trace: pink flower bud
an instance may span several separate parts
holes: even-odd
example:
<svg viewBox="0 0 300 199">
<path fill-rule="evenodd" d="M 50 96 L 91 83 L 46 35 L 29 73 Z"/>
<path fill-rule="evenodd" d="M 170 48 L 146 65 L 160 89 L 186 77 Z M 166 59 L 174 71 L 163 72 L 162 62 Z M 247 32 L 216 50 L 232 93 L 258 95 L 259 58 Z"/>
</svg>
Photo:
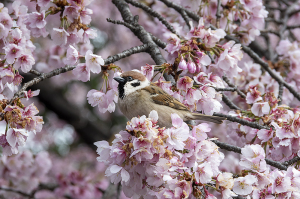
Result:
<svg viewBox="0 0 300 199">
<path fill-rule="evenodd" d="M 196 69 L 196 65 L 193 61 L 189 60 L 187 66 L 188 69 L 190 73 L 195 73 Z"/>
<path fill-rule="evenodd" d="M 180 59 L 182 60 L 180 61 L 178 67 L 180 68 L 178 69 L 186 70 L 187 68 L 187 64 L 185 60 L 184 59 Z"/>
</svg>

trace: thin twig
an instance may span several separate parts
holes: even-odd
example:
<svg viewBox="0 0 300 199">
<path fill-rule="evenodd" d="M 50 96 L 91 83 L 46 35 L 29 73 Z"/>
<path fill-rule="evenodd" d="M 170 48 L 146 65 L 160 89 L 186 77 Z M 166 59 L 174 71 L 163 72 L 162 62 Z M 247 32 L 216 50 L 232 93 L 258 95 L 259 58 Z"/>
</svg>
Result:
<svg viewBox="0 0 300 199">
<path fill-rule="evenodd" d="M 34 197 L 29 194 L 26 193 L 22 191 L 10 188 L 2 187 L 0 187 L 0 190 L 11 192 L 13 192 L 21 195 L 31 199 L 34 199 Z"/>
<path fill-rule="evenodd" d="M 283 87 L 283 84 L 281 83 L 279 83 L 279 88 L 278 101 L 279 99 L 278 105 L 281 105 L 282 103 Z"/>
<path fill-rule="evenodd" d="M 187 14 L 187 13 L 183 10 L 182 9 L 180 13 L 185 22 L 189 29 L 190 30 L 191 30 L 191 26 L 189 18 Z"/>
<path fill-rule="evenodd" d="M 266 18 L 265 21 L 268 22 L 274 22 L 278 24 L 282 24 L 283 22 L 279 20 L 277 20 L 273 18 Z"/>
<path fill-rule="evenodd" d="M 129 56 L 133 54 L 144 52 L 146 52 L 148 50 L 149 46 L 148 44 L 144 44 L 142 45 L 133 47 L 129 49 L 125 50 L 122 52 L 112 56 L 110 56 L 106 59 L 104 61 L 106 65 L 112 63 L 117 62 L 115 61 L 121 60 L 121 59 Z"/>
<path fill-rule="evenodd" d="M 121 183 L 122 182 L 118 183 L 117 192 L 117 199 L 121 199 L 120 198 L 122 187 Z"/>
<path fill-rule="evenodd" d="M 240 124 L 251 127 L 257 129 L 268 129 L 269 131 L 270 127 L 261 125 L 255 122 L 251 122 L 240 118 L 229 115 L 224 114 L 220 113 L 216 113 L 212 114 L 215 116 L 224 117 L 226 118 L 226 120 L 239 123 Z"/>
<path fill-rule="evenodd" d="M 300 157 L 296 155 L 295 157 L 290 160 L 286 161 L 283 163 L 282 164 L 286 166 L 289 166 L 299 161 L 300 161 Z"/>
<path fill-rule="evenodd" d="M 236 86 L 230 82 L 230 80 L 226 77 L 228 76 L 223 76 L 222 79 L 231 87 L 235 89 L 235 90 L 238 94 L 239 95 L 243 98 L 246 98 L 246 95 L 241 91 L 236 87 L 238 86 Z"/>
<path fill-rule="evenodd" d="M 287 23 L 292 12 L 293 13 L 295 10 L 295 6 L 299 5 L 298 4 L 298 1 L 296 1 L 293 5 L 289 6 L 285 12 L 284 15 L 282 22 L 283 22 L 279 32 L 280 40 L 283 40 L 284 38 L 284 33 L 287 27 Z"/>
<path fill-rule="evenodd" d="M 280 36 L 279 32 L 278 32 L 274 30 L 261 30 L 261 33 L 266 33 L 264 34 L 271 33 L 279 37 Z"/>
<path fill-rule="evenodd" d="M 132 30 L 136 29 L 137 27 L 129 23 L 123 21 L 117 20 L 113 20 L 109 18 L 107 18 L 107 21 L 113 23 L 114 24 L 123 25 L 128 28 Z"/>
<path fill-rule="evenodd" d="M 293 29 L 300 28 L 300 25 L 290 25 L 292 26 L 287 26 L 286 29 Z"/>
<path fill-rule="evenodd" d="M 150 33 L 148 34 L 150 34 L 152 39 L 160 48 L 164 49 L 167 45 L 168 44 L 164 42 L 155 36 Z"/>
<path fill-rule="evenodd" d="M 39 76 L 43 74 L 38 71 L 33 69 L 32 68 L 29 72 L 37 76 Z"/>
<path fill-rule="evenodd" d="M 143 9 L 144 11 L 148 13 L 152 16 L 156 18 L 160 21 L 161 21 L 161 23 L 165 25 L 167 29 L 171 31 L 171 32 L 175 34 L 179 37 L 179 35 L 171 24 L 162 16 L 151 8 L 144 4 L 136 1 L 130 0 L 125 0 L 126 2 L 131 4 L 136 7 Z"/>
<path fill-rule="evenodd" d="M 243 110 L 240 108 L 236 105 L 223 93 L 222 94 L 222 100 L 229 108 L 237 110 Z"/>
<path fill-rule="evenodd" d="M 220 21 L 221 15 L 220 14 L 221 0 L 218 0 L 217 6 L 216 19 L 216 27 L 219 28 L 220 26 Z"/>
</svg>

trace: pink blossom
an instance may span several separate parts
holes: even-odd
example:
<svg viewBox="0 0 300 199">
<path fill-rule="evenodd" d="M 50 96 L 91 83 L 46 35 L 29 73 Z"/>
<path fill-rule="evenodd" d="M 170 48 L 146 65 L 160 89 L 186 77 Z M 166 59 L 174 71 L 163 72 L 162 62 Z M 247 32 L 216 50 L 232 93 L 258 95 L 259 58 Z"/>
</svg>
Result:
<svg viewBox="0 0 300 199">
<path fill-rule="evenodd" d="M 68 21 L 72 22 L 79 17 L 79 8 L 76 6 L 65 6 L 64 13 L 63 11 L 63 16 L 67 16 L 68 20 Z"/>
<path fill-rule="evenodd" d="M 87 67 L 85 63 L 80 63 L 80 65 L 79 63 L 73 71 L 73 73 L 77 79 L 81 81 L 86 82 L 90 80 L 90 71 L 89 67 Z"/>
<path fill-rule="evenodd" d="M 29 14 L 26 22 L 28 23 L 31 28 L 36 28 L 40 29 L 45 27 L 46 23 L 45 18 L 45 11 L 44 9 L 41 13 L 37 12 L 33 12 Z"/>
<path fill-rule="evenodd" d="M 192 38 L 193 37 L 203 39 L 206 35 L 207 32 L 204 26 L 203 18 L 201 17 L 198 23 L 198 26 L 196 27 L 192 27 L 189 33 L 188 34 L 188 38 Z"/>
<path fill-rule="evenodd" d="M 90 24 L 91 20 L 91 16 L 89 15 L 93 14 L 93 10 L 88 8 L 84 8 L 86 9 L 81 10 L 80 15 L 81 22 L 84 24 Z"/>
<path fill-rule="evenodd" d="M 9 129 L 8 129 L 6 138 L 8 143 L 9 143 L 11 147 L 15 147 L 16 145 L 17 144 L 18 144 L 17 146 L 23 146 L 25 143 L 26 138 L 27 140 L 28 135 L 27 131 L 24 129 L 15 129 L 11 128 Z"/>
<path fill-rule="evenodd" d="M 24 5 L 23 4 L 22 6 L 20 1 L 14 1 L 12 4 L 13 12 L 14 10 L 14 16 L 15 14 L 18 18 L 20 16 L 24 16 L 26 13 L 27 15 L 28 7 Z"/>
<path fill-rule="evenodd" d="M 4 25 L 0 23 L 0 39 L 6 38 L 8 34 L 9 30 L 9 29 L 4 26 Z"/>
<path fill-rule="evenodd" d="M 37 0 L 37 4 L 42 7 L 46 7 L 50 2 L 52 0 Z"/>
<path fill-rule="evenodd" d="M 22 52 L 22 48 L 21 48 L 18 46 L 14 44 L 8 44 L 8 45 L 4 47 L 6 55 L 5 57 L 8 64 L 13 64 L 15 60 L 15 58 L 21 57 L 20 56 Z"/>
<path fill-rule="evenodd" d="M 121 167 L 117 165 L 113 165 L 109 167 L 108 167 L 105 173 L 106 175 L 106 176 L 110 177 L 112 183 L 116 184 L 117 183 L 121 181 L 124 181 L 125 183 L 129 181 L 130 177 L 129 173 L 122 167 Z"/>
<path fill-rule="evenodd" d="M 35 63 L 35 61 L 33 57 L 31 55 L 27 54 L 24 54 L 17 58 L 17 59 L 14 65 L 15 70 L 16 69 L 19 69 L 21 66 L 22 71 L 26 73 L 30 71 L 32 67 Z"/>
<path fill-rule="evenodd" d="M 181 78 L 177 81 L 177 88 L 183 90 L 185 90 L 186 92 L 187 89 L 192 87 L 193 86 L 193 82 L 194 82 L 190 77 L 186 76 L 185 76 Z"/>
<path fill-rule="evenodd" d="M 69 48 L 68 46 L 67 52 L 66 59 L 63 60 L 65 64 L 69 65 L 73 65 L 77 62 L 79 57 L 78 52 L 73 46 L 69 45 Z"/>
<path fill-rule="evenodd" d="M 1 8 L 2 11 L 0 13 L 0 24 L 4 25 L 3 26 L 9 30 L 10 29 L 13 27 L 13 21 L 12 19 L 7 12 L 6 12 L 3 10 L 8 8 Z"/>
<path fill-rule="evenodd" d="M 148 80 L 151 81 L 152 78 L 154 73 L 154 65 L 152 65 L 146 64 L 146 66 L 142 66 L 141 69 L 143 75 L 145 75 Z"/>
<path fill-rule="evenodd" d="M 234 183 L 233 190 L 236 194 L 243 195 L 247 195 L 251 193 L 253 189 L 252 185 L 257 182 L 257 178 L 254 176 L 252 175 L 248 175 L 244 177 L 240 177 L 236 179 Z"/>
<path fill-rule="evenodd" d="M 266 142 L 270 140 L 272 137 L 273 139 L 273 131 L 271 128 L 270 130 L 264 129 L 260 129 L 257 133 L 258 138 L 261 140 L 263 141 L 261 142 Z"/>
<path fill-rule="evenodd" d="M 94 145 L 96 145 L 98 147 L 97 150 L 97 154 L 100 155 L 97 159 L 99 162 L 106 162 L 110 156 L 110 151 L 111 147 L 110 147 L 108 142 L 106 141 L 97 141 L 99 142 L 95 142 Z"/>
<path fill-rule="evenodd" d="M 192 74 L 196 72 L 196 65 L 193 61 L 189 60 L 187 64 L 187 66 L 189 73 L 193 73 Z"/>
<path fill-rule="evenodd" d="M 24 94 L 27 99 L 28 101 L 28 99 L 33 97 L 39 95 L 40 91 L 39 88 L 38 90 L 32 91 L 31 90 L 27 91 L 23 91 Z M 38 113 L 37 111 L 36 115 Z"/>
<path fill-rule="evenodd" d="M 212 30 L 209 28 L 206 32 L 205 37 L 203 39 L 204 44 L 208 47 L 210 48 L 215 46 L 217 42 L 219 42 L 220 39 L 225 37 L 226 35 L 225 31 L 222 29 Z"/>
<path fill-rule="evenodd" d="M 178 67 L 179 69 L 186 70 L 187 68 L 187 64 L 185 60 L 186 59 L 181 58 L 180 63 L 179 61 Z"/>
<path fill-rule="evenodd" d="M 89 39 L 94 39 L 97 35 L 97 33 L 95 29 L 92 29 L 90 28 L 88 29 L 83 32 L 83 42 L 85 43 L 89 42 Z"/>
<path fill-rule="evenodd" d="M 290 177 L 285 176 L 281 171 L 275 170 L 272 173 L 271 180 L 272 178 L 272 193 L 282 193 L 287 191 L 291 185 L 291 181 Z"/>
<path fill-rule="evenodd" d="M 207 136 L 206 132 L 210 132 L 211 130 L 211 129 L 207 123 L 202 123 L 198 125 L 193 127 L 192 132 L 193 137 L 194 137 L 198 140 L 196 141 L 201 141 L 206 139 L 207 137 Z"/>
<path fill-rule="evenodd" d="M 259 116 L 260 117 L 264 115 L 265 114 L 269 114 L 270 110 L 270 107 L 268 102 L 263 102 L 261 103 L 254 103 L 251 109 L 251 111 L 255 116 Z"/>
<path fill-rule="evenodd" d="M 92 72 L 97 74 L 101 72 L 101 65 L 104 65 L 104 61 L 101 56 L 99 56 L 94 54 L 93 55 L 91 50 L 88 50 L 86 53 L 85 57 L 86 61 L 86 65 L 90 70 Z"/>
<path fill-rule="evenodd" d="M 210 57 L 206 54 L 200 51 L 197 51 L 195 52 L 198 57 L 194 57 L 194 60 L 197 65 L 201 68 L 202 67 L 207 66 L 211 64 L 211 60 Z"/>
<path fill-rule="evenodd" d="M 169 37 L 167 46 L 165 48 L 170 54 L 174 54 L 177 51 L 179 51 L 182 45 L 180 43 L 180 39 L 176 36 L 178 35 L 172 34 L 170 34 Z"/>
<path fill-rule="evenodd" d="M 167 130 L 167 133 L 169 136 L 167 140 L 167 144 L 173 147 L 178 150 L 183 150 L 184 144 L 185 146 L 184 141 L 186 141 L 189 136 L 189 129 L 186 123 L 182 122 L 182 119 L 176 114 L 171 114 L 172 122 L 173 125 L 178 127 L 176 128 L 172 128 Z"/>
<path fill-rule="evenodd" d="M 186 97 L 187 104 L 190 105 L 194 105 L 196 101 L 197 101 L 202 98 L 201 92 L 199 90 L 191 88 L 190 87 L 187 91 L 185 98 Z"/>
<path fill-rule="evenodd" d="M 109 90 L 106 94 L 100 91 L 98 91 L 93 89 L 89 91 L 87 95 L 88 101 L 93 107 L 98 106 L 99 111 L 102 112 L 107 112 L 105 111 L 113 112 L 115 109 L 115 103 L 113 102 L 117 102 L 117 92 L 113 90 Z"/>
<path fill-rule="evenodd" d="M 232 188 L 234 184 L 233 174 L 232 173 L 224 172 L 225 173 L 220 173 L 217 178 L 217 183 L 218 181 L 219 185 L 227 189 L 232 189 Z"/>
<path fill-rule="evenodd" d="M 222 104 L 218 101 L 214 99 L 210 98 L 201 98 L 197 103 L 197 110 L 203 110 L 204 114 L 208 115 L 212 115 L 215 112 L 219 112 L 222 106 Z"/>
<path fill-rule="evenodd" d="M 70 34 L 63 29 L 53 28 L 53 29 L 51 33 L 51 38 L 56 45 L 65 45 L 67 42 L 67 38 L 69 35 Z"/>
<path fill-rule="evenodd" d="M 296 43 L 294 43 L 292 44 L 287 38 L 286 40 L 282 40 L 278 43 L 280 44 L 276 47 L 276 52 L 280 55 L 287 55 L 289 51 L 293 50 L 298 48 Z"/>
<path fill-rule="evenodd" d="M 211 169 L 211 165 L 209 163 L 205 163 L 198 165 L 196 162 L 194 168 L 193 166 L 193 170 L 195 173 L 195 178 L 197 183 L 201 183 L 204 184 L 210 182 L 212 177 L 213 177 L 213 173 Z"/>
<path fill-rule="evenodd" d="M 252 86 L 249 88 L 249 92 L 247 94 L 246 101 L 248 104 L 252 104 L 261 100 L 262 100 L 261 93 L 261 92 L 257 90 L 257 86 Z"/>
</svg>

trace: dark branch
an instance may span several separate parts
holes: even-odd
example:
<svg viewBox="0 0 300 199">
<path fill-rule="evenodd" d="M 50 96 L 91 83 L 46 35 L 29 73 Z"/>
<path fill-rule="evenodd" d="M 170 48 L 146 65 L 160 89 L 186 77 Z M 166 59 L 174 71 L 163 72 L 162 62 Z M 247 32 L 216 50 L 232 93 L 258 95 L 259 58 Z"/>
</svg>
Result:
<svg viewBox="0 0 300 199">
<path fill-rule="evenodd" d="M 225 143 L 221 142 L 217 140 L 210 140 L 213 142 L 219 147 L 222 149 L 224 149 L 228 151 L 233 151 L 233 152 L 241 154 L 241 149 L 242 148 L 238 147 Z M 265 158 L 266 163 L 270 165 L 271 166 L 275 167 L 282 170 L 287 170 L 287 166 L 283 165 L 283 164 L 272 160 L 266 159 Z"/>
<path fill-rule="evenodd" d="M 236 105 L 223 93 L 222 94 L 222 100 L 229 108 L 237 110 L 243 110 L 240 108 Z"/>
<path fill-rule="evenodd" d="M 216 19 L 216 27 L 219 28 L 220 26 L 220 21 L 221 15 L 220 14 L 221 0 L 218 0 L 217 6 Z"/>
<path fill-rule="evenodd" d="M 0 190 L 11 192 L 13 192 L 21 195 L 31 199 L 34 199 L 34 197 L 33 197 L 29 194 L 25 193 L 25 192 L 10 188 L 2 187 L 0 187 Z"/>
<path fill-rule="evenodd" d="M 289 166 L 299 161 L 300 161 L 300 157 L 298 156 L 296 156 L 290 160 L 284 162 L 283 165 L 288 166 Z"/>
<path fill-rule="evenodd" d="M 104 60 L 105 62 L 105 64 L 110 64 L 122 59 L 129 56 L 133 54 L 144 52 L 146 52 L 148 50 L 149 46 L 148 44 L 144 44 L 142 45 L 133 47 L 129 49 L 125 50 L 122 52 L 112 56 L 110 56 L 106 59 Z"/>
<path fill-rule="evenodd" d="M 282 103 L 283 87 L 283 84 L 281 83 L 279 83 L 279 88 L 278 101 L 279 99 L 278 105 L 281 105 Z"/>
<path fill-rule="evenodd" d="M 148 44 L 149 48 L 147 52 L 149 53 L 151 57 L 157 65 L 161 65 L 165 63 L 166 63 L 166 61 L 162 55 L 157 45 L 153 40 L 151 34 L 146 31 L 143 26 L 142 26 L 138 24 L 133 21 L 133 16 L 130 10 L 128 5 L 125 1 L 121 0 L 114 0 L 112 1 L 118 9 L 121 14 L 124 21 L 130 24 L 133 23 L 137 28 L 131 31 L 140 39 L 140 41 L 144 44 Z M 165 80 L 170 81 L 174 84 L 175 82 L 174 78 L 170 75 L 164 74 Z"/>
<path fill-rule="evenodd" d="M 215 113 L 212 115 L 217 116 L 224 117 L 229 121 L 236 122 L 241 124 L 247 126 L 257 129 L 270 129 L 270 127 L 261 125 L 255 122 L 252 122 L 239 118 L 229 115 L 227 115 L 220 113 Z"/>
<path fill-rule="evenodd" d="M 230 82 L 230 80 L 225 76 L 222 77 L 223 79 L 228 85 L 229 86 L 233 88 L 234 88 L 234 89 L 238 94 L 239 95 L 243 98 L 246 98 L 246 95 L 241 91 L 236 87 L 238 86 L 236 86 Z"/>
<path fill-rule="evenodd" d="M 144 11 L 148 13 L 152 16 L 158 19 L 163 24 L 167 27 L 167 29 L 171 31 L 171 32 L 175 34 L 179 37 L 178 33 L 176 32 L 174 28 L 165 18 L 155 11 L 146 5 L 142 3 L 136 2 L 138 1 L 129 0 L 125 0 L 126 2 L 131 4 L 136 7 L 143 9 Z"/>
<path fill-rule="evenodd" d="M 184 10 L 180 10 L 182 11 L 180 13 L 182 17 L 187 25 L 190 31 L 191 27 L 191 26 L 189 22 L 189 18 L 187 14 Z"/>
<path fill-rule="evenodd" d="M 109 18 L 107 18 L 107 21 L 110 22 L 114 24 L 123 25 L 128 28 L 132 30 L 137 29 L 135 28 L 138 28 L 133 25 L 129 23 L 123 21 L 117 20 L 113 20 Z"/>
</svg>

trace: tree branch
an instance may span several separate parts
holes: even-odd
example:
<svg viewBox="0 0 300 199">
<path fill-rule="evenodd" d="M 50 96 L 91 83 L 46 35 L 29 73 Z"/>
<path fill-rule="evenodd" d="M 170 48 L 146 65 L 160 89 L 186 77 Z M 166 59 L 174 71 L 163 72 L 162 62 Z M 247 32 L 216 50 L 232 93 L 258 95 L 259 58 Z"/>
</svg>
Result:
<svg viewBox="0 0 300 199">
<path fill-rule="evenodd" d="M 113 3 L 118 9 L 121 14 L 124 21 L 131 24 L 132 22 L 138 28 L 132 31 L 140 40 L 142 43 L 150 45 L 149 46 L 149 48 L 147 52 L 149 53 L 151 57 L 157 65 L 161 65 L 165 63 L 166 63 L 166 61 L 162 55 L 157 45 L 153 40 L 150 34 L 140 25 L 134 21 L 133 20 L 133 16 L 131 12 L 127 3 L 123 0 L 112 0 Z M 171 75 L 167 75 L 165 72 L 164 76 L 167 81 L 171 81 L 173 85 L 174 84 L 176 83 L 174 79 Z"/>
<path fill-rule="evenodd" d="M 222 78 L 228 85 L 229 86 L 233 88 L 234 88 L 234 89 L 238 94 L 239 95 L 243 98 L 246 98 L 246 95 L 241 91 L 236 87 L 238 86 L 236 86 L 230 82 L 230 80 L 226 77 L 228 76 L 223 76 Z"/>
<path fill-rule="evenodd" d="M 149 47 L 149 45 L 148 44 L 144 44 L 142 45 L 133 47 L 129 49 L 122 51 L 122 52 L 112 56 L 110 56 L 106 59 L 104 60 L 106 65 L 109 64 L 113 63 L 126 57 L 128 57 L 133 54 L 144 52 L 148 52 L 147 51 Z"/>
<path fill-rule="evenodd" d="M 222 94 L 222 100 L 229 108 L 237 110 L 241 110 L 241 111 L 243 110 L 236 105 L 223 93 Z"/>
<path fill-rule="evenodd" d="M 134 6 L 142 9 L 146 12 L 152 16 L 156 18 L 160 21 L 161 21 L 161 23 L 165 25 L 168 30 L 175 34 L 179 37 L 180 37 L 172 25 L 162 16 L 151 8 L 144 4 L 133 0 L 124 0 L 128 3 L 132 4 Z"/>
<path fill-rule="evenodd" d="M 239 123 L 243 125 L 251 127 L 257 129 L 268 129 L 269 131 L 270 127 L 261 125 L 255 122 L 252 122 L 239 118 L 229 115 L 227 115 L 220 113 L 215 113 L 213 114 L 214 116 L 225 117 L 226 119 L 226 120 Z"/>
<path fill-rule="evenodd" d="M 0 190 L 11 192 L 13 192 L 21 195 L 31 199 L 34 199 L 34 197 L 29 194 L 25 193 L 25 192 L 10 188 L 2 187 L 0 187 Z"/>
<path fill-rule="evenodd" d="M 219 147 L 222 149 L 224 149 L 228 151 L 233 151 L 233 152 L 241 154 L 241 149 L 242 148 L 238 147 L 225 143 L 221 142 L 217 140 L 210 140 L 213 142 Z M 269 159 L 265 159 L 266 163 L 270 165 L 271 166 L 275 167 L 282 170 L 287 170 L 287 166 L 283 165 L 283 164 Z"/>
</svg>

